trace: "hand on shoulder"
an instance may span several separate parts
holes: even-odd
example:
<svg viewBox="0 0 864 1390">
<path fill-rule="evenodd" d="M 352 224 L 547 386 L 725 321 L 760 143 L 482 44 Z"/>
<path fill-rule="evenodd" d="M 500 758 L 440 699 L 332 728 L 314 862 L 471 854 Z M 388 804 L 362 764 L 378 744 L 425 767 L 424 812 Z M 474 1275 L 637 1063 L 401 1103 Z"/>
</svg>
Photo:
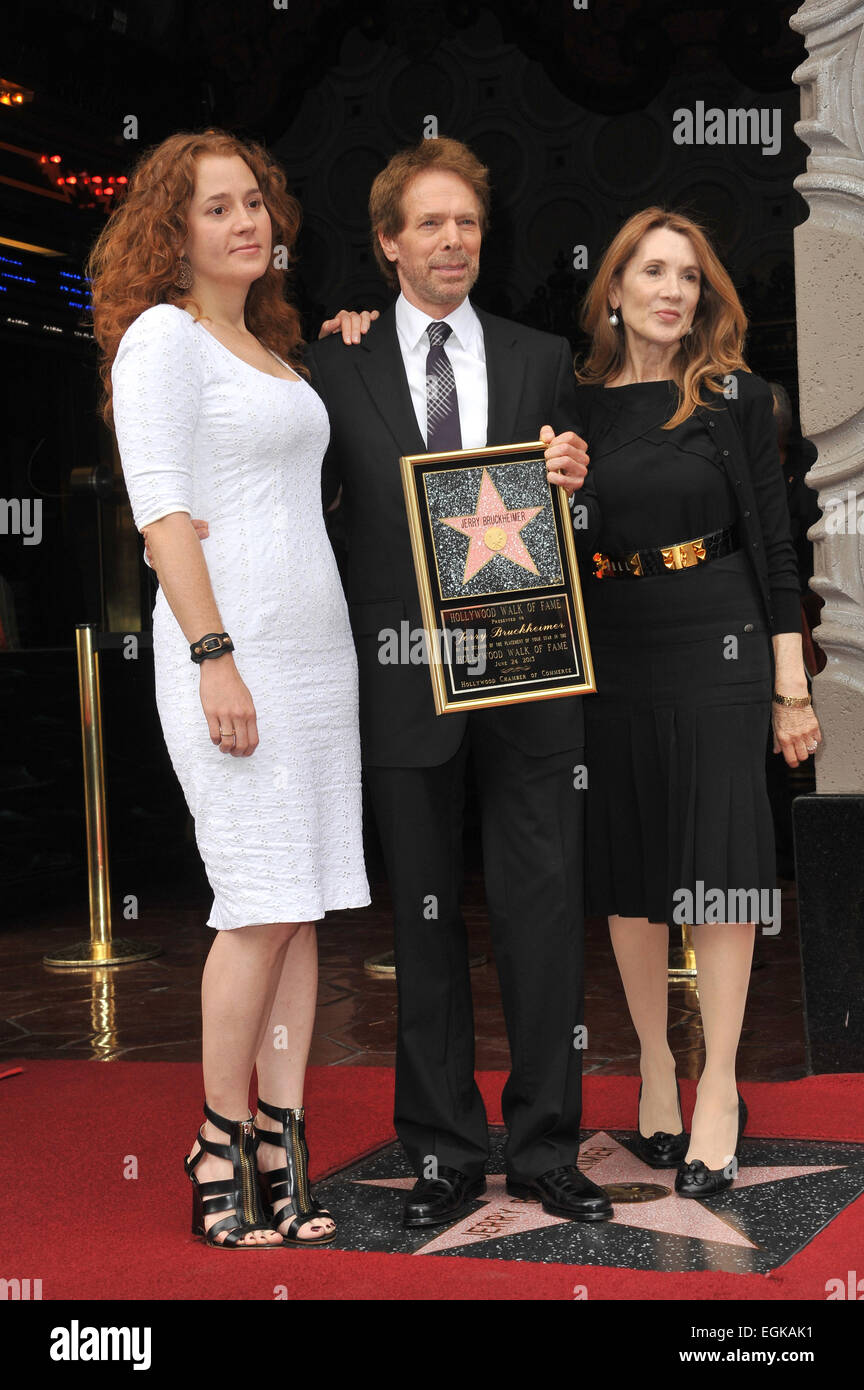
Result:
<svg viewBox="0 0 864 1390">
<path fill-rule="evenodd" d="M 338 334 L 346 345 L 358 344 L 381 313 L 377 310 L 370 310 L 355 311 L 340 309 L 334 317 L 323 322 L 318 335 L 319 340 Z"/>
</svg>

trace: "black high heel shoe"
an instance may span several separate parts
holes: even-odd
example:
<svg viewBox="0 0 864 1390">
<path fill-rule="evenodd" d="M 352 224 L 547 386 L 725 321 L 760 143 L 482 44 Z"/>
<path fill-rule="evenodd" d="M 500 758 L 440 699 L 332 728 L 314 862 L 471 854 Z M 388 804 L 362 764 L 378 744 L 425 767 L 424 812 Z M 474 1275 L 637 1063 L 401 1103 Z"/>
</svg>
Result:
<svg viewBox="0 0 864 1390">
<path fill-rule="evenodd" d="M 740 1142 L 747 1120 L 748 1114 L 745 1102 L 738 1091 L 738 1103 L 739 1123 L 734 1155 L 723 1168 L 715 1170 L 708 1169 L 701 1160 L 691 1160 L 688 1164 L 680 1163 L 675 1180 L 675 1192 L 682 1197 L 704 1198 L 722 1192 L 731 1186 L 738 1172 Z"/>
<path fill-rule="evenodd" d="M 192 1234 L 203 1236 L 207 1246 L 223 1249 L 258 1250 L 282 1248 L 279 1242 L 241 1244 L 243 1236 L 260 1230 L 270 1233 L 274 1229 L 263 1211 L 256 1174 L 255 1144 L 253 1119 L 232 1121 L 217 1114 L 204 1102 L 204 1113 L 210 1122 L 229 1135 L 229 1144 L 221 1144 L 204 1138 L 202 1126 L 198 1133 L 199 1151 L 193 1158 L 184 1157 L 184 1169 L 194 1185 L 193 1197 Z M 193 1171 L 205 1153 L 231 1161 L 233 1168 L 232 1177 L 220 1181 L 200 1182 Z M 233 1214 L 225 1217 L 206 1230 L 203 1218 L 219 1212 L 233 1210 Z M 214 1238 L 223 1231 L 228 1232 L 222 1242 Z"/>
<path fill-rule="evenodd" d="M 258 1176 L 263 1199 L 269 1210 L 273 1229 L 278 1230 L 281 1223 L 294 1217 L 283 1237 L 283 1244 L 299 1247 L 319 1246 L 331 1243 L 336 1237 L 336 1229 L 317 1237 L 299 1238 L 296 1233 L 303 1224 L 318 1217 L 335 1220 L 331 1212 L 321 1206 L 311 1193 L 308 1180 L 308 1151 L 305 1139 L 305 1108 L 282 1109 L 271 1106 L 259 1098 L 258 1105 L 261 1112 L 282 1124 L 282 1133 L 254 1127 L 257 1140 L 281 1147 L 285 1152 L 286 1166 L 270 1171 L 259 1171 Z M 276 1212 L 275 1203 L 288 1198 L 289 1203 Z"/>
<path fill-rule="evenodd" d="M 642 1135 L 639 1129 L 639 1106 L 642 1094 L 642 1084 L 640 1081 L 639 1098 L 637 1105 L 637 1125 L 636 1138 L 633 1147 L 639 1158 L 649 1166 L 656 1169 L 675 1167 L 681 1163 L 687 1151 L 689 1136 L 684 1128 L 679 1085 L 676 1078 L 676 1090 L 678 1098 L 679 1115 L 682 1127 L 679 1133 L 675 1135 L 661 1131 L 656 1131 L 649 1137 Z"/>
</svg>

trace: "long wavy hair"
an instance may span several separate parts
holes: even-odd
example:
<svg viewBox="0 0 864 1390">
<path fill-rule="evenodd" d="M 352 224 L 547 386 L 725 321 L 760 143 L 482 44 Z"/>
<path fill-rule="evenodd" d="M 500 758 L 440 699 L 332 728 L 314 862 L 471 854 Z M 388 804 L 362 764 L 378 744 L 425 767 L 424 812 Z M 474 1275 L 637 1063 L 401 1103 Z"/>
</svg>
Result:
<svg viewBox="0 0 864 1390">
<path fill-rule="evenodd" d="M 241 140 L 228 132 L 212 128 L 200 133 L 180 131 L 142 154 L 131 173 L 125 196 L 114 210 L 91 249 L 86 270 L 91 282 L 93 332 L 100 349 L 99 371 L 103 390 L 101 413 L 106 424 L 113 428 L 111 369 L 120 340 L 131 323 L 148 308 L 160 303 L 193 306 L 198 316 L 203 313 L 191 290 L 180 290 L 173 284 L 187 232 L 187 214 L 194 192 L 197 159 L 205 155 L 240 156 L 252 170 L 271 219 L 273 245 L 285 246 L 289 266 L 295 259 L 294 250 L 302 216 L 299 203 L 287 190 L 284 172 L 258 142 Z M 303 345 L 299 312 L 285 298 L 286 270 L 276 268 L 271 259 L 264 274 L 250 285 L 245 304 L 245 322 L 250 331 L 265 345 L 305 374 L 298 357 Z"/>
<path fill-rule="evenodd" d="M 612 278 L 619 276 L 636 252 L 645 235 L 656 228 L 668 229 L 690 239 L 701 274 L 701 288 L 691 329 L 682 339 L 672 367 L 679 393 L 676 411 L 663 428 L 672 429 L 689 417 L 697 406 L 704 403 L 703 386 L 716 395 L 724 392 L 723 378 L 736 369 L 749 370 L 742 356 L 748 321 L 730 277 L 716 253 L 704 228 L 686 215 L 653 205 L 631 216 L 618 231 L 603 256 L 586 295 L 581 314 L 581 325 L 591 339 L 591 346 L 582 365 L 576 371 L 577 380 L 586 384 L 604 383 L 619 375 L 626 361 L 626 340 L 623 322 L 614 327 L 608 322 L 611 311 L 609 296 Z"/>
</svg>

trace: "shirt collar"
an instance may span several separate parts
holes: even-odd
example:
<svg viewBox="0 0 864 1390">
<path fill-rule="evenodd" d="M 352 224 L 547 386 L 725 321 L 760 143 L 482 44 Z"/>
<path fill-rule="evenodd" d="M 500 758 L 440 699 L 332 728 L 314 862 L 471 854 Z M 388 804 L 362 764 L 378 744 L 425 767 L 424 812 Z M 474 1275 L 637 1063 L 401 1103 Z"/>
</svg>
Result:
<svg viewBox="0 0 864 1390">
<path fill-rule="evenodd" d="M 434 320 L 447 323 L 451 327 L 452 337 L 465 350 L 483 362 L 485 358 L 482 330 L 479 319 L 467 296 L 458 307 L 441 320 Z M 429 323 L 433 321 L 428 315 L 409 302 L 400 291 L 395 306 L 396 326 L 400 338 L 408 351 L 416 350 L 421 344 L 428 349 L 428 337 L 426 331 Z"/>
</svg>

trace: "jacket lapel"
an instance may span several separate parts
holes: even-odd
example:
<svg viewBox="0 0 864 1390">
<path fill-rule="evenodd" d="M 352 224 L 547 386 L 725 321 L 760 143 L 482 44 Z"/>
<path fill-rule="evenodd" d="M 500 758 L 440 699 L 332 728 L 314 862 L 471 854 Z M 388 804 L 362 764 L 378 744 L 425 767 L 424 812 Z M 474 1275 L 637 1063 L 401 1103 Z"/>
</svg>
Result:
<svg viewBox="0 0 864 1390">
<path fill-rule="evenodd" d="M 373 332 L 364 337 L 359 349 L 353 349 L 355 366 L 382 420 L 395 439 L 400 454 L 426 453 L 426 445 L 418 426 L 400 349 L 396 329 L 395 310 L 392 306 L 382 314 Z"/>
<path fill-rule="evenodd" d="M 516 335 L 506 321 L 476 309 L 483 331 L 487 373 L 488 404 L 487 423 L 487 446 L 514 443 L 514 431 L 523 387 L 525 363 L 516 343 Z"/>
<path fill-rule="evenodd" d="M 395 439 L 400 453 L 426 453 L 426 445 L 418 426 L 397 336 L 395 310 L 392 305 L 382 315 L 374 330 L 363 339 L 359 351 L 355 349 L 355 366 L 382 420 Z M 487 419 L 487 446 L 512 443 L 524 382 L 525 362 L 516 342 L 516 336 L 508 322 L 476 309 L 484 337 L 488 396 Z"/>
</svg>

